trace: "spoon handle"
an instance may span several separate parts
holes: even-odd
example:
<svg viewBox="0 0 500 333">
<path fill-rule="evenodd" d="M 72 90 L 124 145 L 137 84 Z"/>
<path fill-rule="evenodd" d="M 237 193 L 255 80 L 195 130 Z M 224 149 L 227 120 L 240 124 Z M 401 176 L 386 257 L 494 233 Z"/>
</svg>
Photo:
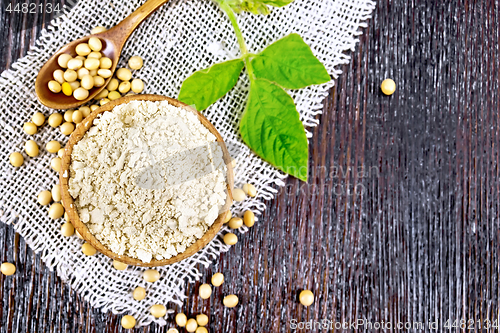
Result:
<svg viewBox="0 0 500 333">
<path fill-rule="evenodd" d="M 144 4 L 123 20 L 115 26 L 107 31 L 101 34 L 103 37 L 105 36 L 115 41 L 116 44 L 119 44 L 120 48 L 124 45 L 128 38 L 141 22 L 145 19 L 161 6 L 170 0 L 147 0 Z"/>
</svg>

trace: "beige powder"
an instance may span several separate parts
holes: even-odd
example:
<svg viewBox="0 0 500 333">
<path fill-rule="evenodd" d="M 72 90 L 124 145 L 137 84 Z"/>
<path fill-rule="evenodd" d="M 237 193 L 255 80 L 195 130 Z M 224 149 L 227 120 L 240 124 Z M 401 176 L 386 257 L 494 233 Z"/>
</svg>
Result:
<svg viewBox="0 0 500 333">
<path fill-rule="evenodd" d="M 133 101 L 116 107 L 95 120 L 93 126 L 73 149 L 69 184 L 70 194 L 74 199 L 80 218 L 101 243 L 117 254 L 130 256 L 146 262 L 170 258 L 180 253 L 202 236 L 214 222 L 226 200 L 225 167 L 223 163 L 221 148 L 215 143 L 216 139 L 201 123 L 194 114 L 164 102 Z"/>
</svg>

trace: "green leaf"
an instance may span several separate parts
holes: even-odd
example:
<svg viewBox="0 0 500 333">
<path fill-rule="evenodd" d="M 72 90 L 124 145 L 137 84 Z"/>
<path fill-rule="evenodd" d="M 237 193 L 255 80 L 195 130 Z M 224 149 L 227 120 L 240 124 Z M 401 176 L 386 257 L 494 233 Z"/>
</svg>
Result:
<svg viewBox="0 0 500 333">
<path fill-rule="evenodd" d="M 274 43 L 268 47 L 262 52 L 252 59 L 251 63 L 256 77 L 266 79 L 276 83 L 287 89 L 299 89 L 311 85 L 329 82 L 331 79 L 323 64 L 314 56 L 310 48 L 298 34 L 292 34 Z"/>
<path fill-rule="evenodd" d="M 194 73 L 184 81 L 179 94 L 179 100 L 189 105 L 194 105 L 198 111 L 202 111 L 222 97 L 234 87 L 244 66 L 244 62 L 240 59 L 238 59 L 216 64 L 209 68 L 198 71 Z"/>
<path fill-rule="evenodd" d="M 295 1 L 296 0 L 261 0 L 262 3 L 276 7 L 282 7 L 287 5 Z"/>
<path fill-rule="evenodd" d="M 282 7 L 287 5 L 291 3 L 296 0 L 225 0 L 225 1 L 235 12 L 240 13 L 243 11 L 246 11 L 255 14 L 262 14 L 266 15 L 269 14 L 269 8 L 266 6 L 269 5 L 276 7 Z M 218 2 L 222 2 L 223 0 L 217 0 Z"/>
<path fill-rule="evenodd" d="M 305 131 L 293 100 L 283 89 L 265 80 L 252 80 L 247 106 L 240 123 L 240 132 L 245 143 L 259 156 L 281 170 L 307 182 L 308 170 L 308 143 Z"/>
</svg>

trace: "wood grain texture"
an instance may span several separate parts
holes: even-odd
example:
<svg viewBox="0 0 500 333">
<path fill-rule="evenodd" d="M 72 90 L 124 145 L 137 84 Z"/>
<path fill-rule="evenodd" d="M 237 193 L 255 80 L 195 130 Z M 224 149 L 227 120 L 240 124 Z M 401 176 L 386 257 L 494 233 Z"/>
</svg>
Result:
<svg viewBox="0 0 500 333">
<path fill-rule="evenodd" d="M 422 1 L 384 0 L 379 2 L 348 64 L 342 66 L 343 72 L 325 102 L 324 113 L 311 141 L 311 171 L 309 185 L 290 178 L 252 230 L 241 237 L 240 243 L 222 256 L 208 269 L 202 268 L 204 283 L 217 271 L 225 272 L 226 281 L 208 301 L 197 297 L 198 284 L 186 284 L 188 298 L 181 310 L 191 315 L 203 312 L 210 316 L 209 332 L 288 332 L 290 320 L 316 320 L 327 318 L 341 322 L 364 318 L 373 322 L 424 322 L 441 320 L 437 332 L 486 331 L 474 323 L 476 330 L 444 329 L 446 319 L 494 320 L 499 318 L 500 235 L 499 231 L 500 193 L 499 142 L 500 52 L 498 46 L 500 35 L 499 1 Z M 0 276 L 0 332 L 121 332 L 119 317 L 93 308 L 61 282 L 8 226 L 0 225 L 1 261 L 15 261 L 19 272 L 13 277 Z M 2 12 L 0 16 L 1 68 L 6 68 L 32 45 L 39 32 L 38 27 L 20 34 L 23 23 Z M 295 300 L 302 287 L 312 289 L 317 299 L 311 307 L 305 308 Z M 392 77 L 399 87 L 391 98 L 380 94 L 379 85 L 385 77 Z M 232 292 L 240 296 L 240 306 L 227 310 L 221 305 L 222 296 Z M 136 332 L 166 332 L 167 328 L 151 325 Z M 360 327 L 336 332 L 383 332 Z M 407 332 L 430 332 L 427 325 L 423 330 L 411 329 Z"/>
</svg>

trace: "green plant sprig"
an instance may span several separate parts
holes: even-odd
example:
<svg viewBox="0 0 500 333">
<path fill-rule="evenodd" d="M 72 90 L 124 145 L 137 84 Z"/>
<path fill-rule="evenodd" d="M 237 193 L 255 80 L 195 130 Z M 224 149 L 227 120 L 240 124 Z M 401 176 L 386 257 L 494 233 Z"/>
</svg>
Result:
<svg viewBox="0 0 500 333">
<path fill-rule="evenodd" d="M 248 100 L 240 122 L 240 133 L 244 142 L 260 157 L 279 169 L 302 180 L 307 181 L 308 171 L 308 142 L 303 124 L 300 120 L 294 101 L 284 89 L 299 89 L 312 85 L 329 82 L 331 78 L 324 66 L 313 54 L 310 48 L 298 34 L 291 34 L 275 42 L 258 54 L 249 53 L 242 33 L 239 27 L 235 12 L 246 11 L 265 14 L 269 12 L 268 5 L 279 7 L 289 4 L 294 0 L 215 0 L 228 17 L 234 29 L 241 54 L 239 58 L 220 63 L 194 73 L 184 81 L 178 99 L 187 104 L 194 105 L 198 111 L 204 110 L 228 93 L 236 84 L 241 72 L 245 68 L 250 81 L 250 88 Z"/>
</svg>

